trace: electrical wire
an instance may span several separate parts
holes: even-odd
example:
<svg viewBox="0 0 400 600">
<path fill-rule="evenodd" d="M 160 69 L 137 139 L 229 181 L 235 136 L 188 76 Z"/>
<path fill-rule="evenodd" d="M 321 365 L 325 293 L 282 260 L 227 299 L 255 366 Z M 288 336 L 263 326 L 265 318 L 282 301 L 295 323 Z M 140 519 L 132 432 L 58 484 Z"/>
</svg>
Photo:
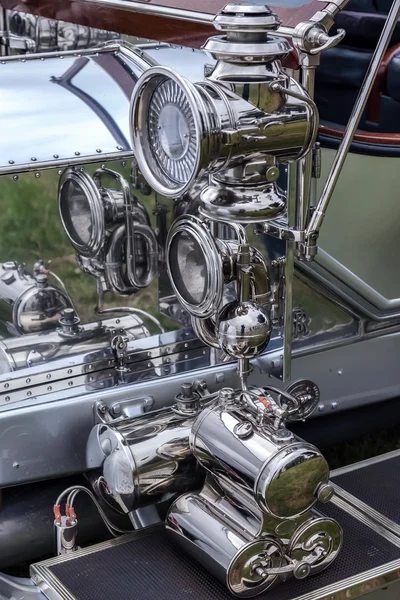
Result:
<svg viewBox="0 0 400 600">
<path fill-rule="evenodd" d="M 112 523 L 108 518 L 106 514 L 101 506 L 96 499 L 93 493 L 89 489 L 85 487 L 80 485 L 75 485 L 77 486 L 72 486 L 64 490 L 58 497 L 56 501 L 56 505 L 60 505 L 61 501 L 66 494 L 68 494 L 67 501 L 71 508 L 73 507 L 73 503 L 76 497 L 79 492 L 84 492 L 91 498 L 108 530 L 113 537 L 118 537 L 118 534 L 127 534 L 132 533 L 133 530 L 125 530 L 121 529 Z"/>
</svg>

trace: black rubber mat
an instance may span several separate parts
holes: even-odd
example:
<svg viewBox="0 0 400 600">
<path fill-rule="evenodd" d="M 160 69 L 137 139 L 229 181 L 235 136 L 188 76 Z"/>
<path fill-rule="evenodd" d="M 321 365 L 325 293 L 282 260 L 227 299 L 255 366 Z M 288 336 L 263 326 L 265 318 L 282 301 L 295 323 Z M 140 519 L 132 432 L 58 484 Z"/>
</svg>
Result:
<svg viewBox="0 0 400 600">
<path fill-rule="evenodd" d="M 400 525 L 400 455 L 392 458 L 382 461 L 333 477 L 332 481 L 337 485 L 389 519 Z"/>
<path fill-rule="evenodd" d="M 232 599 L 232 595 L 200 566 L 171 544 L 162 526 L 149 532 L 141 532 L 133 540 L 76 558 L 48 567 L 77 600 L 187 600 L 225 600 Z M 258 597 L 273 600 L 290 600 L 400 558 L 400 549 L 334 505 L 324 506 L 324 513 L 338 520 L 344 529 L 344 545 L 337 559 L 326 571 L 302 581 L 291 581 L 276 587 L 272 590 Z"/>
</svg>

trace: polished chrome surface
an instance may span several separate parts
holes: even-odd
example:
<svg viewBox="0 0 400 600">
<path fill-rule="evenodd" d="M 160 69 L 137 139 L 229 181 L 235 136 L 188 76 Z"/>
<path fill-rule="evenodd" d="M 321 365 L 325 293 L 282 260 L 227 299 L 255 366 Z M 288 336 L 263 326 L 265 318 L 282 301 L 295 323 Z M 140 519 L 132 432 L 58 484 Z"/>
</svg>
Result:
<svg viewBox="0 0 400 600">
<path fill-rule="evenodd" d="M 0 320 L 4 325 L 9 335 L 19 335 L 43 332 L 57 327 L 64 311 L 72 306 L 69 296 L 62 290 L 50 284 L 46 274 L 38 272 L 32 275 L 26 270 L 24 265 L 19 265 L 13 261 L 0 264 Z"/>
<path fill-rule="evenodd" d="M 8 34 L 5 40 L 5 44 L 8 50 L 21 49 L 21 40 L 25 42 L 27 52 L 61 51 L 86 48 L 95 46 L 105 41 L 120 38 L 119 34 L 82 25 L 75 24 L 12 10 L 6 10 L 6 15 Z"/>
<path fill-rule="evenodd" d="M 100 192 L 92 179 L 87 173 L 71 168 L 66 170 L 60 178 L 59 189 L 59 204 L 60 216 L 64 229 L 73 245 L 79 253 L 90 257 L 96 255 L 104 243 L 105 231 L 105 213 Z"/>
<path fill-rule="evenodd" d="M 294 533 L 290 540 L 288 550 L 288 554 L 292 560 L 302 563 L 306 558 L 311 556 L 316 547 L 323 549 L 320 558 L 320 559 L 308 564 L 310 568 L 309 574 L 316 574 L 328 567 L 330 563 L 337 557 L 342 545 L 343 533 L 339 524 L 332 519 L 321 516 L 317 516 L 304 522 Z M 329 563 L 326 562 L 326 555 L 329 555 Z"/>
<path fill-rule="evenodd" d="M 75 51 L 57 56 L 45 55 L 43 60 L 37 55 L 4 58 L 0 66 L 4 86 L 1 91 L 3 109 L 0 121 L 0 126 L 7 143 L 2 145 L 0 153 L 0 172 L 15 172 L 45 168 L 57 167 L 71 163 L 83 164 L 94 160 L 98 161 L 110 154 L 123 156 L 123 151 L 129 150 L 127 110 L 129 97 L 135 79 L 126 89 L 125 82 L 127 68 L 140 75 L 141 71 L 140 61 L 126 63 L 114 53 L 119 47 L 115 45 L 86 51 L 80 57 Z M 13 126 L 17 120 L 20 127 Z M 30 118 L 35 113 L 35 119 Z M 64 116 L 71 115 L 70 119 Z"/>
<path fill-rule="evenodd" d="M 131 132 L 132 144 L 140 169 L 148 183 L 158 192 L 168 197 L 180 197 L 206 172 L 222 173 L 224 183 L 238 184 L 239 174 L 232 175 L 228 168 L 240 165 L 240 180 L 247 173 L 247 183 L 257 184 L 257 169 L 252 170 L 250 166 L 258 161 L 258 170 L 265 174 L 266 168 L 260 164 L 266 154 L 277 157 L 281 160 L 294 160 L 307 151 L 316 134 L 316 127 L 310 123 L 314 110 L 304 92 L 300 90 L 295 82 L 285 76 L 284 93 L 296 94 L 295 103 L 285 100 L 281 91 L 273 91 L 269 84 L 283 77 L 276 63 L 266 70 L 250 67 L 243 73 L 229 70 L 226 74 L 223 61 L 222 66 L 218 63 L 211 76 L 205 81 L 193 84 L 171 69 L 164 67 L 154 67 L 145 72 L 139 80 L 132 97 L 131 106 Z M 161 143 L 154 145 L 153 127 L 162 131 L 167 127 L 169 137 L 189 136 L 189 129 L 193 128 L 190 145 L 182 146 L 181 154 L 174 159 L 164 157 Z M 181 121 L 171 121 L 165 127 L 161 122 L 163 112 L 161 105 L 151 114 L 151 104 L 157 93 L 167 86 L 175 90 L 176 100 L 165 91 L 165 97 L 176 112 L 182 104 L 177 98 L 182 95 L 186 116 L 181 113 Z M 258 214 L 257 219 L 264 220 L 277 214 L 276 194 L 270 199 L 271 192 L 265 194 L 265 215 Z M 247 100 L 243 91 L 245 84 L 235 83 L 238 79 L 255 88 Z M 240 222 L 240 214 L 246 212 L 245 201 L 243 197 L 243 207 L 237 209 L 236 217 Z M 186 121 L 187 132 L 179 132 L 179 124 Z M 224 203 L 230 203 L 229 191 Z M 299 89 L 298 94 L 291 87 Z"/>
<path fill-rule="evenodd" d="M 223 263 L 217 244 L 205 222 L 193 216 L 185 215 L 175 220 L 169 230 L 166 245 L 166 260 L 167 268 L 173 289 L 183 307 L 192 315 L 204 319 L 214 314 L 222 302 L 224 278 Z"/>
<path fill-rule="evenodd" d="M 222 350 L 230 356 L 240 359 L 246 359 L 255 357 L 263 351 L 267 346 L 269 342 L 271 334 L 271 330 L 268 311 L 258 303 L 251 301 L 234 301 L 224 306 L 217 316 L 216 328 L 217 336 Z"/>
<path fill-rule="evenodd" d="M 254 493 L 256 501 L 262 509 L 275 517 L 282 518 L 295 517 L 310 509 L 316 503 L 318 486 L 328 482 L 329 471 L 326 461 L 315 447 L 290 436 L 281 442 L 271 427 L 260 428 L 246 411 L 235 406 L 231 408 L 222 406 L 205 410 L 194 423 L 191 444 L 194 454 L 199 462 L 218 479 L 230 481 L 241 489 Z M 299 487 L 293 486 L 293 494 L 287 496 L 285 492 L 288 488 L 286 481 L 291 482 L 297 480 Z M 249 433 L 245 436 L 239 435 L 238 430 L 243 427 L 243 423 L 248 423 Z"/>
<path fill-rule="evenodd" d="M 302 579 L 327 568 L 337 556 L 342 544 L 342 530 L 334 520 L 325 518 L 311 510 L 317 500 L 328 502 L 334 491 L 328 482 L 329 472 L 326 462 L 316 448 L 300 440 L 284 427 L 283 423 L 290 413 L 301 411 L 300 403 L 285 392 L 276 401 L 270 392 L 275 394 L 279 391 L 267 386 L 264 390 L 253 388 L 238 394 L 228 388 L 220 390 L 218 399 L 211 408 L 203 410 L 193 423 L 189 440 L 192 451 L 198 462 L 207 472 L 206 480 L 200 492 L 186 494 L 177 499 L 170 508 L 166 520 L 167 531 L 180 546 L 228 586 L 229 590 L 239 597 L 251 597 L 259 594 L 278 581 L 289 576 Z"/>
<path fill-rule="evenodd" d="M 198 495 L 189 493 L 182 496 L 174 503 L 168 514 L 166 522 L 167 530 L 174 541 L 198 561 L 235 595 L 244 598 L 251 597 L 269 589 L 278 579 L 278 574 L 263 577 L 256 572 L 257 566 L 263 563 L 266 568 L 279 568 L 284 561 L 282 548 L 278 540 L 267 536 L 263 539 L 253 540 L 244 532 L 235 527 L 235 520 L 227 521 L 222 515 L 212 509 L 211 505 Z"/>
<path fill-rule="evenodd" d="M 50 371 L 47 378 L 49 384 L 51 379 L 50 391 L 57 378 L 55 364 L 52 362 L 86 353 L 86 357 L 90 357 L 94 353 L 104 349 L 110 348 L 112 337 L 121 331 L 130 341 L 148 337 L 149 333 L 140 317 L 132 315 L 119 318 L 108 319 L 83 325 L 71 335 L 66 335 L 62 322 L 55 331 L 51 331 L 2 339 L 0 341 L 0 374 L 6 374 L 15 371 L 50 363 L 53 367 L 47 366 Z M 6 392 L 5 400 L 11 401 L 10 392 L 17 388 L 8 381 L 1 386 Z M 32 384 L 35 378 L 34 374 L 24 378 L 25 384 Z M 26 392 L 32 395 L 29 385 Z M 73 373 L 72 363 L 69 370 Z M 56 366 L 61 367 L 61 362 Z"/>
<path fill-rule="evenodd" d="M 299 409 L 295 414 L 288 417 L 289 421 L 296 420 L 304 420 L 314 412 L 320 400 L 320 391 L 317 385 L 313 381 L 307 380 L 301 380 L 291 384 L 286 391 L 299 402 Z"/>
<path fill-rule="evenodd" d="M 160 500 L 163 496 L 181 493 L 188 489 L 201 485 L 202 477 L 189 447 L 189 435 L 194 416 L 179 414 L 169 408 L 141 417 L 108 424 L 99 424 L 92 431 L 89 437 L 87 449 L 87 469 L 102 469 L 101 485 L 104 497 L 110 496 L 127 513 L 135 509 Z"/>
<path fill-rule="evenodd" d="M 156 236 L 150 224 L 150 218 L 144 206 L 132 195 L 130 185 L 120 173 L 104 167 L 95 171 L 93 178 L 86 173 L 70 168 L 65 171 L 60 180 L 58 195 L 60 214 L 64 229 L 77 252 L 78 261 L 83 271 L 97 277 L 99 298 L 98 305 L 102 305 L 102 295 L 108 290 L 120 295 L 131 295 L 140 290 L 149 286 L 158 273 L 159 250 Z M 117 188 L 102 188 L 102 180 L 107 177 L 117 183 Z"/>
<path fill-rule="evenodd" d="M 75 552 L 78 548 L 76 542 L 76 538 L 78 530 L 78 522 L 76 518 L 72 519 L 68 516 L 64 516 L 59 515 L 59 519 L 55 519 L 54 523 L 56 536 L 56 555 L 70 554 L 71 552 Z"/>
</svg>

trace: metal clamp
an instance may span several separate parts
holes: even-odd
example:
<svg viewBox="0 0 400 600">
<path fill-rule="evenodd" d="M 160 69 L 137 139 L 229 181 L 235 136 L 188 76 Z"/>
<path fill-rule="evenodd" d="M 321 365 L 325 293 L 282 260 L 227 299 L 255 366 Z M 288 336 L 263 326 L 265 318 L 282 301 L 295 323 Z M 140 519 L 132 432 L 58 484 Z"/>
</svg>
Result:
<svg viewBox="0 0 400 600">
<path fill-rule="evenodd" d="M 314 55 L 318 55 L 331 48 L 335 47 L 342 41 L 346 34 L 345 30 L 339 29 L 336 35 L 330 36 L 323 24 L 312 21 L 307 21 L 298 24 L 294 30 L 293 35 L 293 41 L 297 50 L 306 54 Z"/>
</svg>

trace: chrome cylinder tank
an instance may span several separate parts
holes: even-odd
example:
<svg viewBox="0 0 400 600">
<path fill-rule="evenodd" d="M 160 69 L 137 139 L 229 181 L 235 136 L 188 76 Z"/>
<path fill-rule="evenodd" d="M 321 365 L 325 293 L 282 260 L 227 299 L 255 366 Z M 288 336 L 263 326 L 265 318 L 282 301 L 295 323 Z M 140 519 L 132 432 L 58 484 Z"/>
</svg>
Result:
<svg viewBox="0 0 400 600">
<path fill-rule="evenodd" d="M 112 338 L 117 335 L 123 335 L 129 341 L 146 337 L 150 335 L 141 318 L 135 315 L 130 315 L 125 317 L 113 318 L 87 324 L 77 327 L 75 333 L 69 331 L 70 325 L 61 325 L 54 331 L 28 335 L 0 340 L 0 374 L 6 373 L 45 363 L 50 361 L 81 354 L 86 354 L 110 347 Z"/>
<path fill-rule="evenodd" d="M 89 437 L 87 448 L 87 468 L 102 469 L 102 491 L 106 497 L 111 498 L 127 513 L 149 504 L 153 504 L 167 495 L 178 494 L 195 487 L 200 487 L 204 478 L 189 447 L 189 436 L 194 416 L 177 413 L 175 409 L 167 408 L 144 416 L 108 424 L 100 424 L 94 427 Z"/>
<path fill-rule="evenodd" d="M 264 577 L 262 573 L 257 571 L 262 562 L 270 568 L 279 568 L 284 562 L 282 547 L 278 539 L 267 536 L 260 538 L 255 538 L 245 529 L 235 528 L 235 518 L 227 518 L 223 513 L 219 513 L 206 501 L 200 495 L 188 493 L 180 497 L 172 506 L 167 517 L 166 526 L 172 537 L 188 554 L 192 556 L 221 582 L 226 585 L 231 593 L 244 598 L 253 596 L 262 593 L 272 586 L 278 579 L 278 575 L 274 574 Z M 236 511 L 232 505 L 229 517 Z"/>
<path fill-rule="evenodd" d="M 201 493 L 186 493 L 172 504 L 166 519 L 166 528 L 172 540 L 216 577 L 235 595 L 243 598 L 252 597 L 264 592 L 279 581 L 281 575 L 286 578 L 290 576 L 299 579 L 316 574 L 328 567 L 338 555 L 342 541 L 342 530 L 334 520 L 313 512 L 298 521 L 285 522 L 285 528 L 295 530 L 289 534 L 280 535 L 274 531 L 261 530 L 261 519 L 256 527 L 257 518 L 249 513 L 241 504 L 237 504 L 223 495 L 210 497 L 206 484 Z"/>
<path fill-rule="evenodd" d="M 234 404 L 213 407 L 202 412 L 193 425 L 191 439 L 191 447 L 195 456 L 200 464 L 224 484 L 252 493 L 261 510 L 278 519 L 293 518 L 309 510 L 316 502 L 320 492 L 328 482 L 329 468 L 326 461 L 318 449 L 298 438 L 285 428 L 275 429 L 271 426 L 257 426 L 252 417 L 245 409 Z"/>
<path fill-rule="evenodd" d="M 23 266 L 12 261 L 0 263 L 0 319 L 4 324 L 9 334 L 14 335 L 28 334 L 46 331 L 50 329 L 55 329 L 64 309 L 71 307 L 71 303 L 67 295 L 60 289 L 49 284 L 46 275 L 40 273 L 34 276 L 28 273 Z"/>
</svg>

